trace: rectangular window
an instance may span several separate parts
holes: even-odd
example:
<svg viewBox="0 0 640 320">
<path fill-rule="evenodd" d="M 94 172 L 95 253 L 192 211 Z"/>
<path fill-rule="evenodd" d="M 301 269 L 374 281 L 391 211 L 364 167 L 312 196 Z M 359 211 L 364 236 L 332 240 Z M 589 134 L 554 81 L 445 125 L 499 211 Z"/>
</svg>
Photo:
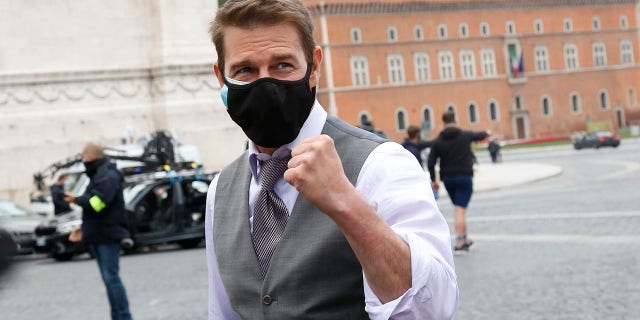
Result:
<svg viewBox="0 0 640 320">
<path fill-rule="evenodd" d="M 546 46 L 536 46 L 534 50 L 535 63 L 537 72 L 541 72 L 548 71 L 549 69 L 548 55 L 548 51 Z"/>
<path fill-rule="evenodd" d="M 368 61 L 366 56 L 359 55 L 350 57 L 350 62 L 352 81 L 352 85 L 357 86 L 364 86 L 369 85 L 369 78 Z"/>
<path fill-rule="evenodd" d="M 442 51 L 438 53 L 440 80 L 451 80 L 455 79 L 455 72 L 453 62 L 453 54 L 449 51 Z"/>
<path fill-rule="evenodd" d="M 622 64 L 634 64 L 634 60 L 633 49 L 631 41 L 627 40 L 625 40 L 620 43 L 621 60 Z"/>
<path fill-rule="evenodd" d="M 462 73 L 462 78 L 475 78 L 475 67 L 474 52 L 471 50 L 461 50 L 460 53 L 460 66 Z"/>
<path fill-rule="evenodd" d="M 606 66 L 607 63 L 606 58 L 606 48 L 604 44 L 605 43 L 597 42 L 599 43 L 594 43 L 592 47 L 593 55 L 593 59 L 594 65 L 595 67 L 599 67 Z"/>
<path fill-rule="evenodd" d="M 482 70 L 483 74 L 485 77 L 494 76 L 497 74 L 496 69 L 495 54 L 493 49 L 481 49 L 480 53 L 481 55 L 481 60 Z"/>
<path fill-rule="evenodd" d="M 567 45 L 565 45 L 565 65 L 566 69 L 577 69 L 578 67 L 578 60 L 577 49 L 575 45 L 571 44 Z"/>
<path fill-rule="evenodd" d="M 425 82 L 430 80 L 429 59 L 428 53 L 420 52 L 414 54 L 415 77 L 417 82 Z"/>
<path fill-rule="evenodd" d="M 404 74 L 403 60 L 401 54 L 392 54 L 387 57 L 389 80 L 390 83 L 395 84 L 404 83 L 405 79 Z"/>
</svg>

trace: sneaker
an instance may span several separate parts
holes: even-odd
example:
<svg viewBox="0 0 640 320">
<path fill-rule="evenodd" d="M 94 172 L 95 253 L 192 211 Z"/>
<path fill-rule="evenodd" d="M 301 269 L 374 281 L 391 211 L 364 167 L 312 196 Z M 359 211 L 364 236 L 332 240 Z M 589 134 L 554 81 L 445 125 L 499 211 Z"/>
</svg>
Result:
<svg viewBox="0 0 640 320">
<path fill-rule="evenodd" d="M 474 241 L 466 240 L 465 243 L 459 246 L 454 246 L 454 255 L 456 255 L 467 254 L 470 250 L 470 248 Z"/>
<path fill-rule="evenodd" d="M 133 248 L 134 244 L 134 241 L 130 238 L 123 238 L 120 243 L 123 249 L 129 249 Z"/>
</svg>

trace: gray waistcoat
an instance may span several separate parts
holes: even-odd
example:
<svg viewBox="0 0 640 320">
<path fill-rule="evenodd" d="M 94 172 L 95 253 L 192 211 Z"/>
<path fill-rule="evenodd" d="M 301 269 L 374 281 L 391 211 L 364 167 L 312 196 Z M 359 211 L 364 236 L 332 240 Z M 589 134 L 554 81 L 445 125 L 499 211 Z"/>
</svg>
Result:
<svg viewBox="0 0 640 320">
<path fill-rule="evenodd" d="M 214 228 L 214 246 L 221 276 L 233 308 L 245 319 L 369 319 L 365 310 L 362 269 L 355 255 L 345 238 L 332 220 L 306 201 L 302 196 L 298 196 L 286 227 L 285 232 L 272 257 L 269 269 L 263 279 L 260 273 L 251 238 L 248 217 L 248 193 L 251 176 L 247 155 L 243 154 L 220 173 L 215 199 Z M 355 184 L 362 165 L 372 150 L 385 140 L 373 134 L 353 127 L 333 117 L 328 117 L 322 132 L 333 138 L 347 178 Z"/>
</svg>

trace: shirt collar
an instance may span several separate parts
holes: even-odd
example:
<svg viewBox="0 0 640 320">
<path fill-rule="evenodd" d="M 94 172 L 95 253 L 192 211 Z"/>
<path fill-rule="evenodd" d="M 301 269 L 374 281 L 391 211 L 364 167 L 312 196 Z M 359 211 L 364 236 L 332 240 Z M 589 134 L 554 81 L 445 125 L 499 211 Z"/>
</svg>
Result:
<svg viewBox="0 0 640 320">
<path fill-rule="evenodd" d="M 299 145 L 302 140 L 314 136 L 320 135 L 321 133 L 327 118 L 327 113 L 316 99 L 308 118 L 304 123 L 297 137 L 290 143 L 280 147 L 271 155 L 259 152 L 255 144 L 251 141 L 248 142 L 248 153 L 249 161 L 253 178 L 257 180 L 258 178 L 258 168 L 257 164 L 258 160 L 264 161 L 272 158 L 283 158 L 288 156 L 293 149 Z"/>
</svg>

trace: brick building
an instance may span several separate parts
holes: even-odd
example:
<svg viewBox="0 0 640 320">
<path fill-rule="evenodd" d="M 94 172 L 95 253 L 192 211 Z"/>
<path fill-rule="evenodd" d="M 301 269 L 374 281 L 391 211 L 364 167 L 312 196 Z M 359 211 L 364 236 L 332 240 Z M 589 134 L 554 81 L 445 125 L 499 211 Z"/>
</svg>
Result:
<svg viewBox="0 0 640 320">
<path fill-rule="evenodd" d="M 414 124 L 430 130 L 431 139 L 442 129 L 441 114 L 448 109 L 454 109 L 461 127 L 476 130 L 489 129 L 507 139 L 563 134 L 586 130 L 588 123 L 603 123 L 616 130 L 640 119 L 640 105 L 636 94 L 640 86 L 639 35 L 640 3 L 636 0 L 567 0 L 545 1 L 514 0 L 510 1 L 492 0 L 415 1 L 307 0 L 316 22 L 316 40 L 324 47 L 325 61 L 318 98 L 325 107 L 345 120 L 356 125 L 368 119 L 393 140 L 402 141 L 407 125 Z"/>
</svg>

